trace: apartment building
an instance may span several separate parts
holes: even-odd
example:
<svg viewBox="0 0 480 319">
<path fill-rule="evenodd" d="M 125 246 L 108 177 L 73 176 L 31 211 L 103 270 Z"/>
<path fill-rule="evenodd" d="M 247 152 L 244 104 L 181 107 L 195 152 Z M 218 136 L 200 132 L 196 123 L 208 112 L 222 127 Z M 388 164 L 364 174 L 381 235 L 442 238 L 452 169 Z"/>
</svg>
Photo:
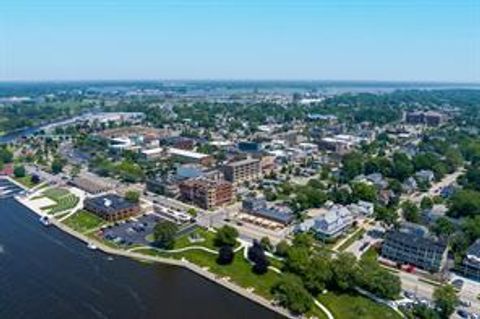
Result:
<svg viewBox="0 0 480 319">
<path fill-rule="evenodd" d="M 225 165 L 224 170 L 225 179 L 235 184 L 240 183 L 244 181 L 255 180 L 261 178 L 261 174 L 262 172 L 260 160 L 251 158 L 248 158 L 243 160 L 232 162 Z"/>
<path fill-rule="evenodd" d="M 214 208 L 231 202 L 233 197 L 233 188 L 231 183 L 223 180 L 214 180 L 206 178 L 200 178 L 185 181 L 179 185 L 181 195 L 183 199 L 193 203 L 201 208 L 206 209 Z"/>
<path fill-rule="evenodd" d="M 434 237 L 428 235 L 428 230 L 421 226 L 409 226 L 404 226 L 397 230 L 392 230 L 387 232 L 385 238 L 382 248 L 381 255 L 382 257 L 398 263 L 412 265 L 427 271 L 437 272 L 443 269 L 445 265 L 447 257 L 447 243 Z"/>
</svg>

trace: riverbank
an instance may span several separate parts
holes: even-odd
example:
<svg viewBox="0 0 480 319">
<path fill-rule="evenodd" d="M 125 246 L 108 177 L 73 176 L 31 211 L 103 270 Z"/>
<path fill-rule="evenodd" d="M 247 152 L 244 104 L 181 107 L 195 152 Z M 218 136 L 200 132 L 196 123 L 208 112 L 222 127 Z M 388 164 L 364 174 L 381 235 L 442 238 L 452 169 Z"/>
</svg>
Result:
<svg viewBox="0 0 480 319">
<path fill-rule="evenodd" d="M 159 256 L 148 255 L 114 248 L 107 245 L 100 241 L 72 229 L 54 218 L 50 218 L 51 224 L 64 232 L 86 244 L 93 244 L 101 251 L 107 254 L 120 256 L 135 259 L 141 261 L 160 263 L 184 268 L 228 289 L 233 292 L 287 318 L 296 318 L 284 308 L 275 306 L 268 300 L 251 292 L 250 290 L 243 288 L 223 277 L 218 276 L 207 269 L 199 266 L 183 258 L 179 259 L 167 258 Z M 48 216 L 37 205 L 33 205 L 27 197 L 23 196 L 16 196 L 15 199 L 21 204 L 39 216 Z"/>
</svg>

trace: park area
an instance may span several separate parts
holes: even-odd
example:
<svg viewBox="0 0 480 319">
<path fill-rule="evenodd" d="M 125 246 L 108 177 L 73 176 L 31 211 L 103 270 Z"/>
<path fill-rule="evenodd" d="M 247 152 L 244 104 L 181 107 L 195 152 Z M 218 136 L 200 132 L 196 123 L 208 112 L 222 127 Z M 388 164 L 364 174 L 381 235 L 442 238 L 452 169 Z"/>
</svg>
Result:
<svg viewBox="0 0 480 319">
<path fill-rule="evenodd" d="M 42 193 L 45 197 L 55 202 L 55 204 L 40 208 L 45 211 L 49 214 L 53 214 L 74 208 L 79 202 L 79 198 L 70 192 L 66 189 L 60 188 L 51 188 L 46 190 Z"/>
<path fill-rule="evenodd" d="M 105 221 L 97 216 L 87 211 L 82 210 L 75 213 L 69 217 L 64 221 L 65 224 L 74 230 L 82 233 L 86 233 L 95 229 L 105 224 Z"/>
</svg>

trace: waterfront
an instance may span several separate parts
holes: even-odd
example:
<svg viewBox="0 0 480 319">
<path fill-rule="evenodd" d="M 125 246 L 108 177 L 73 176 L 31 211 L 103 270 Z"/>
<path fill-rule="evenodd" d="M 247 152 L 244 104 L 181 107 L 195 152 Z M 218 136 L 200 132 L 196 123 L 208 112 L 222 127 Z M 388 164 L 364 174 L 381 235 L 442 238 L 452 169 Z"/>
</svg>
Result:
<svg viewBox="0 0 480 319">
<path fill-rule="evenodd" d="M 2 303 L 0 310 L 0 318 L 159 318 L 281 318 L 281 316 L 251 302 L 185 269 L 162 265 L 141 263 L 121 257 L 110 257 L 100 252 L 88 250 L 83 243 L 53 227 L 47 228 L 41 227 L 36 216 L 23 206 L 12 199 L 2 199 L 0 203 L 0 297 Z"/>
</svg>

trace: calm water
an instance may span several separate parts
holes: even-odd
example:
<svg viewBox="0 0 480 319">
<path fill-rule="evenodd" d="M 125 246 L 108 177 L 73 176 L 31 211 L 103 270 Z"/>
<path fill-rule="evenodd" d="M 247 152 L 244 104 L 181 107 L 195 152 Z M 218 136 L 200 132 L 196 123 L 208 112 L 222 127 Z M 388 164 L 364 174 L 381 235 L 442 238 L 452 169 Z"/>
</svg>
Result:
<svg viewBox="0 0 480 319">
<path fill-rule="evenodd" d="M 125 258 L 115 257 L 111 260 L 101 252 L 88 250 L 84 244 L 65 234 L 53 227 L 45 228 L 39 224 L 37 216 L 12 199 L 0 199 L 0 318 L 50 318 L 112 318 L 116 319 L 129 318 L 177 318 L 181 319 L 222 318 L 273 318 L 278 319 L 282 317 L 234 294 L 184 269 L 168 266 L 139 263 Z"/>
</svg>

